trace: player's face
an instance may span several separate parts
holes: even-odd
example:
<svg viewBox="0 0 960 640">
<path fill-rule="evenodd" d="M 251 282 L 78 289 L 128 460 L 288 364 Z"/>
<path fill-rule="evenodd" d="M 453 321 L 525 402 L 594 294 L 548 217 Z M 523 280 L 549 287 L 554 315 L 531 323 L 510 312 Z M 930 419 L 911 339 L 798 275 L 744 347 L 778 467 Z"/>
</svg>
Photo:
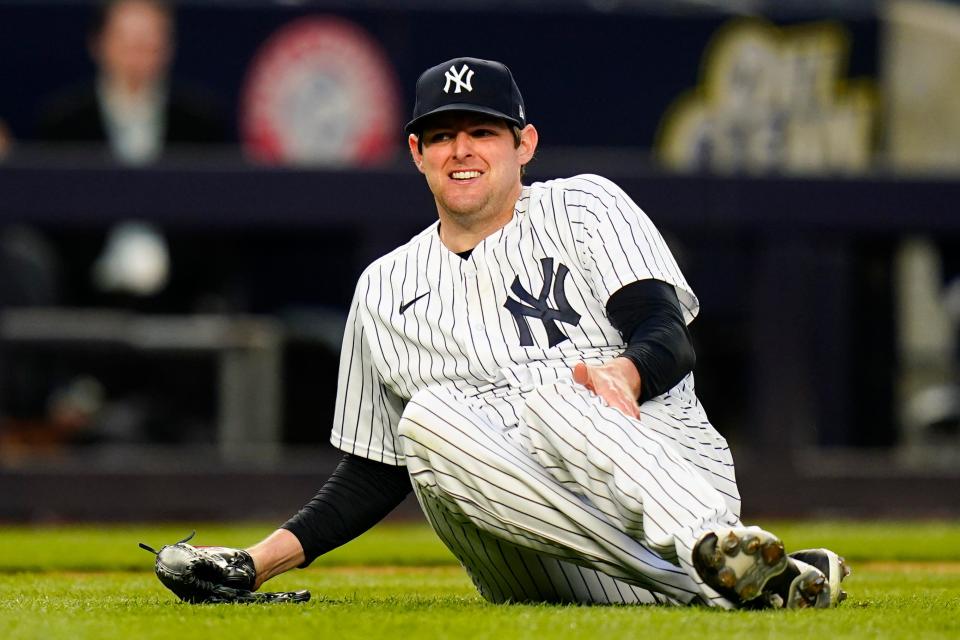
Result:
<svg viewBox="0 0 960 640">
<path fill-rule="evenodd" d="M 425 176 L 437 203 L 442 220 L 447 215 L 452 221 L 489 223 L 504 218 L 503 223 L 509 220 L 521 189 L 520 174 L 521 167 L 531 160 L 537 144 L 537 132 L 530 124 L 521 133 L 520 145 L 517 145 L 512 131 L 503 120 L 460 112 L 440 115 L 430 121 L 422 132 L 422 153 L 418 147 L 418 138 L 412 135 L 409 140 L 410 150 L 419 169 Z"/>
<path fill-rule="evenodd" d="M 94 48 L 94 54 L 107 75 L 132 89 L 140 89 L 156 82 L 165 74 L 172 55 L 172 27 L 169 16 L 154 4 L 135 0 L 130 0 L 116 5 L 111 9 L 99 39 Z"/>
</svg>

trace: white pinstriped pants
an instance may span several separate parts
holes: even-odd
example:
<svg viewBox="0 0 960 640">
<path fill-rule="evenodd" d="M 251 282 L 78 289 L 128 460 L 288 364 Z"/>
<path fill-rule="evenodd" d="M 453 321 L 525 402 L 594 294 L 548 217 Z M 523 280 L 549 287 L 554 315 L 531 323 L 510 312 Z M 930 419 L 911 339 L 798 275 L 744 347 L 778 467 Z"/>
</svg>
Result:
<svg viewBox="0 0 960 640">
<path fill-rule="evenodd" d="M 705 602 L 726 608 L 731 604 L 701 582 L 691 564 L 691 547 L 703 532 L 719 527 L 739 525 L 739 501 L 730 454 L 722 437 L 705 421 L 695 427 L 674 416 L 678 410 L 655 399 L 644 404 L 640 423 L 611 408 L 579 384 L 563 381 L 529 390 L 518 426 L 506 429 L 494 411 L 446 386 L 419 391 L 408 403 L 398 428 L 416 496 L 433 528 L 464 566 L 482 595 L 492 602 L 669 603 Z"/>
</svg>

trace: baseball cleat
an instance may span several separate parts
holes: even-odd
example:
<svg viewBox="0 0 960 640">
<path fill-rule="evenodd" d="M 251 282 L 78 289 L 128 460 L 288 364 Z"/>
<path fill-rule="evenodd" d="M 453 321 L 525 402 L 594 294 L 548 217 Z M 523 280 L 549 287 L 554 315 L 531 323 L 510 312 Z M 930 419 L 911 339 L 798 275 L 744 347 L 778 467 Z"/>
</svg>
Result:
<svg viewBox="0 0 960 640">
<path fill-rule="evenodd" d="M 742 527 L 705 533 L 693 548 L 693 565 L 705 583 L 737 605 L 744 605 L 764 594 L 764 589 L 771 579 L 783 573 L 789 566 L 782 542 L 774 535 L 757 527 Z"/>
<path fill-rule="evenodd" d="M 789 554 L 791 561 L 801 562 L 814 567 L 822 573 L 825 579 L 826 585 L 829 589 L 829 600 L 825 606 L 830 607 L 836 606 L 847 598 L 847 594 L 841 587 L 841 582 L 851 574 L 851 570 L 842 557 L 826 548 L 819 549 L 809 549 L 797 551 Z"/>
<path fill-rule="evenodd" d="M 784 575 L 790 575 L 794 576 L 791 580 L 782 606 L 789 609 L 808 608 L 827 608 L 831 606 L 831 588 L 824 574 L 817 568 L 802 561 L 791 558 L 789 562 L 790 566 Z"/>
</svg>

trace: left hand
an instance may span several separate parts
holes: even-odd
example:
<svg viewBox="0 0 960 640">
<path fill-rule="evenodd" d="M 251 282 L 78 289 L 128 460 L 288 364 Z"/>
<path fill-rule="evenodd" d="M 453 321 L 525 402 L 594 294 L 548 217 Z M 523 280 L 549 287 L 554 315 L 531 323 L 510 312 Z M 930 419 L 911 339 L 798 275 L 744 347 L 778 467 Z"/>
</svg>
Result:
<svg viewBox="0 0 960 640">
<path fill-rule="evenodd" d="M 616 358 L 601 365 L 588 365 L 582 362 L 577 364 L 573 370 L 573 380 L 605 400 L 608 405 L 635 419 L 640 419 L 640 408 L 637 400 L 641 387 L 641 378 L 633 363 L 628 358 Z"/>
<path fill-rule="evenodd" d="M 172 545 L 167 545 L 156 551 L 147 545 L 140 543 L 142 548 L 156 554 L 155 572 L 162 583 L 183 601 L 191 603 L 266 602 L 303 602 L 310 599 L 310 592 L 304 591 L 265 593 L 254 592 L 256 576 L 253 560 L 246 551 L 222 547 L 195 547 L 186 543 L 191 537 Z"/>
</svg>

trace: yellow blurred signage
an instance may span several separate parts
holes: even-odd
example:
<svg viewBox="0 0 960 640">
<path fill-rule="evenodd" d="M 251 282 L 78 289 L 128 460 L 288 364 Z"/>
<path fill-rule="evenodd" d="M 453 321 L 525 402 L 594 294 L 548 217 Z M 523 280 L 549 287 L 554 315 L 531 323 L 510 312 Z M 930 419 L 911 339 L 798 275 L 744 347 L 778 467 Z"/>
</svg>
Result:
<svg viewBox="0 0 960 640">
<path fill-rule="evenodd" d="M 731 21 L 720 28 L 704 52 L 699 85 L 676 99 L 661 121 L 657 142 L 657 154 L 666 165 L 674 169 L 756 173 L 773 172 L 789 173 L 854 172 L 867 168 L 871 158 L 877 99 L 872 80 L 845 78 L 850 39 L 843 26 L 830 21 L 782 28 L 757 19 Z"/>
</svg>

